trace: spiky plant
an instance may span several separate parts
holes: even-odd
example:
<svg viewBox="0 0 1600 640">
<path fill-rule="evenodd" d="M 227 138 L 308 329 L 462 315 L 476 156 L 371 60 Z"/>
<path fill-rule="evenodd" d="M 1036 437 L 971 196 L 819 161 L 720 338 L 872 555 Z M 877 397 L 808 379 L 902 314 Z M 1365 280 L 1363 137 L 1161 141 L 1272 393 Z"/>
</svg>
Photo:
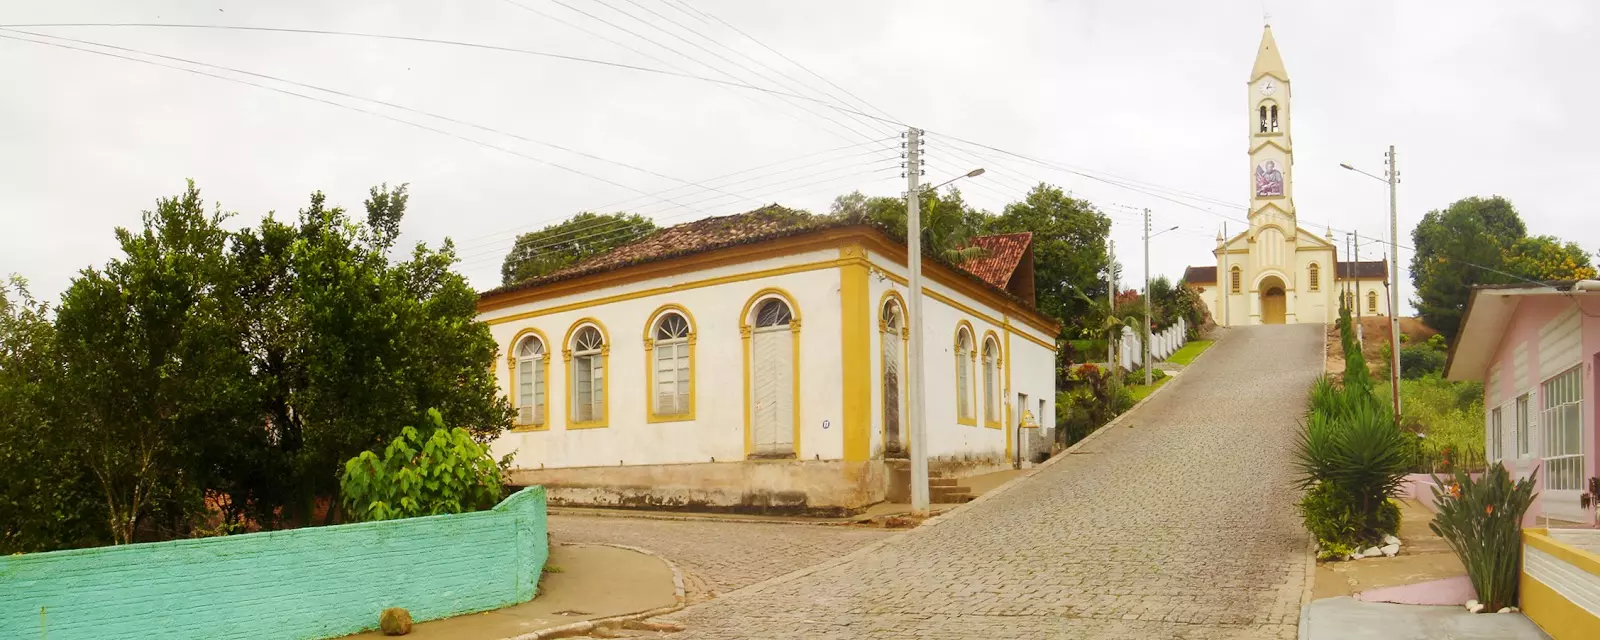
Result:
<svg viewBox="0 0 1600 640">
<path fill-rule="evenodd" d="M 1398 525 L 1398 511 L 1389 501 L 1389 496 L 1396 490 L 1406 474 L 1412 457 L 1410 440 L 1394 426 L 1389 407 L 1360 387 L 1336 386 L 1323 377 L 1311 390 L 1311 408 L 1298 436 L 1294 462 L 1300 472 L 1299 486 L 1306 489 L 1325 484 L 1332 486 L 1324 491 L 1320 500 L 1326 518 L 1335 512 L 1333 502 L 1348 501 L 1346 508 L 1358 525 L 1339 539 L 1323 539 L 1324 546 L 1333 543 L 1349 546 L 1361 546 L 1376 543 L 1386 534 L 1393 533 Z M 1306 512 L 1309 529 L 1312 514 Z"/>
<path fill-rule="evenodd" d="M 1476 481 L 1465 471 L 1457 471 L 1452 482 L 1447 482 L 1434 475 L 1433 493 L 1439 509 L 1429 528 L 1445 540 L 1465 565 L 1479 601 L 1485 605 L 1484 611 L 1494 612 L 1517 603 L 1521 555 L 1521 520 L 1532 502 L 1537 471 L 1514 483 L 1504 465 L 1496 462 Z"/>
</svg>

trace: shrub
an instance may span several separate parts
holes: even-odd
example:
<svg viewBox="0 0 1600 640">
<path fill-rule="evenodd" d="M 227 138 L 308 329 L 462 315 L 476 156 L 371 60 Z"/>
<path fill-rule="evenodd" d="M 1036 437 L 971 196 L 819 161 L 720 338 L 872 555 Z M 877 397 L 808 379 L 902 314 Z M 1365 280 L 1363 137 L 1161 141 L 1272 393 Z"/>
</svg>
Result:
<svg viewBox="0 0 1600 640">
<path fill-rule="evenodd" d="M 1144 379 L 1145 371 L 1144 367 L 1129 372 L 1124 379 L 1127 384 L 1142 384 Z M 1166 378 L 1168 374 L 1158 368 L 1151 369 L 1151 383 Z"/>
<path fill-rule="evenodd" d="M 1331 542 L 1354 548 L 1374 544 L 1399 528 L 1398 508 L 1388 499 L 1402 481 L 1414 459 L 1412 438 L 1395 427 L 1390 409 L 1364 387 L 1336 386 L 1325 377 L 1313 384 L 1310 410 L 1298 436 L 1295 463 L 1301 472 L 1300 487 L 1313 491 L 1301 503 L 1306 526 L 1329 548 Z"/>
<path fill-rule="evenodd" d="M 1307 491 L 1297 506 L 1306 527 L 1316 538 L 1319 543 L 1318 559 L 1337 559 L 1354 553 L 1357 539 L 1362 528 L 1361 517 L 1352 507 L 1353 499 L 1332 483 L 1319 483 Z"/>
<path fill-rule="evenodd" d="M 498 463 L 491 457 L 487 446 L 475 442 L 469 432 L 462 428 L 446 429 L 438 411 L 430 409 L 428 414 L 435 428 L 425 440 L 415 427 L 404 427 L 401 435 L 390 443 L 381 459 L 371 451 L 366 451 L 346 462 L 341 487 L 346 514 L 353 520 L 382 520 L 473 511 L 491 508 L 501 497 L 501 470 L 511 462 L 509 455 Z"/>
<path fill-rule="evenodd" d="M 1514 483 L 1503 464 L 1495 463 L 1477 482 L 1465 471 L 1456 471 L 1453 483 L 1446 483 L 1435 475 L 1433 492 L 1439 509 L 1429 529 L 1446 540 L 1465 566 L 1478 598 L 1491 613 L 1516 604 L 1521 555 L 1521 521 L 1532 501 L 1537 471 Z"/>
</svg>

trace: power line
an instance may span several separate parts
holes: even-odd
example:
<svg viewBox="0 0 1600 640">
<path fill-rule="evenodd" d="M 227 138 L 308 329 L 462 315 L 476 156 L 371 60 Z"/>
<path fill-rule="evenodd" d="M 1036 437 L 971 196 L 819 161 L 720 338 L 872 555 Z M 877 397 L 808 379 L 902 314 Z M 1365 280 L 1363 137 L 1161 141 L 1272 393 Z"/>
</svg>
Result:
<svg viewBox="0 0 1600 640">
<path fill-rule="evenodd" d="M 759 86 L 735 80 L 724 80 L 692 74 L 630 64 L 521 48 L 443 39 L 333 30 L 205 24 L 145 23 L 81 23 L 34 23 L 0 24 L 0 29 L 41 28 L 100 27 L 199 29 L 273 32 L 380 39 L 469 48 L 557 59 L 688 79 L 761 92 L 814 102 L 834 110 L 853 113 L 878 120 L 882 119 L 839 105 L 815 98 Z M 904 126 L 896 122 L 890 122 L 895 125 Z"/>
<path fill-rule="evenodd" d="M 405 106 L 264 74 L 198 61 L 129 48 L 64 37 L 6 28 L 0 28 L 5 31 L 127 52 L 255 77 L 381 105 L 524 141 L 549 147 L 693 186 L 708 187 L 618 161 L 473 123 Z M 196 73 L 206 76 L 272 90 L 353 110 L 447 135 L 540 162 L 555 168 L 643 194 L 650 195 L 646 192 L 612 180 L 543 159 L 519 153 L 440 129 L 335 102 L 229 77 L 87 49 L 18 38 L 13 39 L 61 47 Z M 652 196 L 680 207 L 685 206 L 668 198 Z"/>
</svg>

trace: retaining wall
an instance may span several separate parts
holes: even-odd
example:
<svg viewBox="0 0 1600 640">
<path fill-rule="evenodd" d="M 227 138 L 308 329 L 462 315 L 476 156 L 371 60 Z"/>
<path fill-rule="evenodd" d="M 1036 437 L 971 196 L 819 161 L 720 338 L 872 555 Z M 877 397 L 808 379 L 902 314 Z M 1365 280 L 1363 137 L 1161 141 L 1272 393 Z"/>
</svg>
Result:
<svg viewBox="0 0 1600 640">
<path fill-rule="evenodd" d="M 383 608 L 404 607 L 419 621 L 493 609 L 530 600 L 548 555 L 544 488 L 528 486 L 487 511 L 472 513 L 0 557 L 0 638 L 38 638 L 49 640 L 173 637 L 212 638 L 322 638 L 340 636 L 376 627 Z"/>
<path fill-rule="evenodd" d="M 1600 548 L 1600 530 L 1524 529 L 1522 570 L 1519 583 L 1521 607 L 1525 615 L 1555 640 L 1584 640 L 1600 637 L 1600 555 L 1593 551 Z"/>
</svg>

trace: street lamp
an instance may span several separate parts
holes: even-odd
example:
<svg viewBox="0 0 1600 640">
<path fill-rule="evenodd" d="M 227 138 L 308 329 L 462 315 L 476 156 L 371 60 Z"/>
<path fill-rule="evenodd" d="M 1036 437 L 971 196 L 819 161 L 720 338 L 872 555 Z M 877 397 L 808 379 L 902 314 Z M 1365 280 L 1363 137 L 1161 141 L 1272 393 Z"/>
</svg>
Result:
<svg viewBox="0 0 1600 640">
<path fill-rule="evenodd" d="M 921 172 L 921 130 L 911 127 L 907 133 L 906 176 L 908 180 L 907 203 L 908 298 L 910 334 L 906 376 L 910 393 L 907 411 L 910 425 L 911 497 L 913 512 L 918 515 L 927 515 L 929 508 L 928 450 L 924 412 L 925 390 L 921 361 L 925 344 L 922 308 L 922 293 L 920 195 L 924 190 L 919 184 Z M 962 178 L 977 177 L 984 173 L 984 168 L 978 168 L 937 185 L 932 189 L 937 189 Z"/>
<path fill-rule="evenodd" d="M 1381 177 L 1361 170 L 1347 163 L 1340 163 L 1340 167 L 1387 184 L 1389 189 L 1391 233 L 1390 250 L 1390 262 L 1387 274 L 1388 278 L 1391 343 L 1391 371 L 1392 405 L 1397 425 L 1401 417 L 1401 402 L 1399 386 L 1400 374 L 1400 344 L 1398 278 L 1398 231 L 1396 186 L 1399 181 L 1396 152 L 1394 146 L 1390 145 L 1386 157 L 1386 177 Z M 1352 263 L 1352 274 L 1356 266 Z"/>
<path fill-rule="evenodd" d="M 1144 257 L 1144 314 L 1145 318 L 1144 327 L 1142 364 L 1144 369 L 1145 386 L 1153 383 L 1150 358 L 1150 343 L 1152 331 L 1150 283 L 1149 252 L 1149 242 L 1151 238 L 1179 229 L 1177 225 L 1154 234 L 1150 233 L 1149 209 L 1147 207 L 1144 211 L 1145 216 Z"/>
</svg>

